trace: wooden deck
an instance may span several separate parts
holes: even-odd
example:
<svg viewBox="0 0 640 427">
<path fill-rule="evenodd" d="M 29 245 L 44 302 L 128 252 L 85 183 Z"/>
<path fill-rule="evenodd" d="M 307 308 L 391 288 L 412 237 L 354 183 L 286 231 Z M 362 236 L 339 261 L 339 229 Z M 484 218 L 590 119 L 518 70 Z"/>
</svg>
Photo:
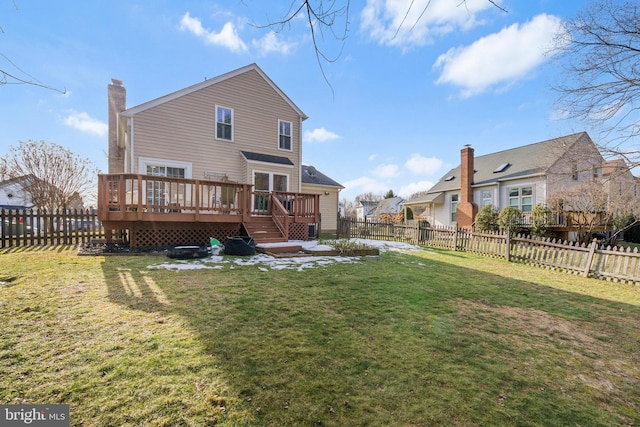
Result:
<svg viewBox="0 0 640 427">
<path fill-rule="evenodd" d="M 111 239 L 114 232 L 128 235 L 131 247 L 150 246 L 165 246 L 173 244 L 206 243 L 211 236 L 221 240 L 230 235 L 248 234 L 253 222 L 264 222 L 264 217 L 271 218 L 274 228 L 280 233 L 282 242 L 293 238 L 304 240 L 308 237 L 309 224 L 320 224 L 319 195 L 296 193 L 255 191 L 252 185 L 228 182 L 161 177 L 134 174 L 110 174 L 98 176 L 98 218 L 104 226 L 107 240 Z M 274 241 L 273 233 L 269 233 L 270 241 Z"/>
</svg>

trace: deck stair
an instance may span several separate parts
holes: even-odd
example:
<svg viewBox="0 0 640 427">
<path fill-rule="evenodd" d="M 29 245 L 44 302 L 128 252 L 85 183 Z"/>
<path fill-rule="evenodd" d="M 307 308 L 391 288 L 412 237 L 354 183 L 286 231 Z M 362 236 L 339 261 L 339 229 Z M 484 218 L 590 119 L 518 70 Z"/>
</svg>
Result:
<svg viewBox="0 0 640 427">
<path fill-rule="evenodd" d="M 287 238 L 283 236 L 270 216 L 256 216 L 249 222 L 242 223 L 249 236 L 253 238 L 256 244 L 267 243 L 286 242 Z"/>
</svg>

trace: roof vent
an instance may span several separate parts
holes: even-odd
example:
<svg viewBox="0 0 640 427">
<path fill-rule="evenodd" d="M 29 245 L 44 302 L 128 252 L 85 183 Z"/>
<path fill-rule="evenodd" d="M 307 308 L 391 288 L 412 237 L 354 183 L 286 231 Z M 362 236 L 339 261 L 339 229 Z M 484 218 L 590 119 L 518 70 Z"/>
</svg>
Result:
<svg viewBox="0 0 640 427">
<path fill-rule="evenodd" d="M 447 182 L 449 181 L 453 181 L 451 180 L 455 179 L 455 176 L 453 175 L 451 175 L 447 177 L 443 180 Z"/>
<path fill-rule="evenodd" d="M 503 163 L 494 170 L 493 173 L 499 173 L 504 171 L 512 164 L 508 163 Z"/>
<path fill-rule="evenodd" d="M 315 175 L 317 171 L 316 171 L 315 167 L 311 166 L 308 166 L 307 168 L 307 172 L 310 176 L 314 176 Z"/>
</svg>

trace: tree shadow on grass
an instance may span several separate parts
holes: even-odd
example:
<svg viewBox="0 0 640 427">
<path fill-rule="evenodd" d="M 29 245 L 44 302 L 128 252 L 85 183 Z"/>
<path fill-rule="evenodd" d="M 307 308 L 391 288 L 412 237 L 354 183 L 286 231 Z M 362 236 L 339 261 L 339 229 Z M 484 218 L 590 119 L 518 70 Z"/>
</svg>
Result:
<svg viewBox="0 0 640 427">
<path fill-rule="evenodd" d="M 380 257 L 364 258 L 356 264 L 326 266 L 300 272 L 253 266 L 170 271 L 145 268 L 163 261 L 130 257 L 105 257 L 103 270 L 110 300 L 126 309 L 152 313 L 169 322 L 177 317 L 196 333 L 202 352 L 216 368 L 216 377 L 207 380 L 219 385 L 224 402 L 224 414 L 218 400 L 211 407 L 221 425 L 588 425 L 630 425 L 640 417 L 640 345 L 640 307 L 603 299 L 445 262 L 446 256 L 434 259 L 426 252 L 415 254 L 388 253 Z M 531 268 L 524 271 L 534 276 L 541 271 Z M 497 263 L 498 267 L 511 268 L 509 263 Z M 145 357 L 154 357 L 152 348 Z M 152 376 L 150 382 L 162 380 Z"/>
</svg>

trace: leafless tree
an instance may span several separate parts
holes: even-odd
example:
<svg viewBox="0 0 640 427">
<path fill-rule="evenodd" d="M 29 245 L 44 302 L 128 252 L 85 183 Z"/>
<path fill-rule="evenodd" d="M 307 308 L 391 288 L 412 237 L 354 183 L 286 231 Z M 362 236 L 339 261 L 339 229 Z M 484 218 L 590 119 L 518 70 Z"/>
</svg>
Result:
<svg viewBox="0 0 640 427">
<path fill-rule="evenodd" d="M 597 126 L 601 131 L 600 143 L 603 154 L 625 158 L 632 167 L 640 164 L 640 149 L 635 142 L 640 134 L 640 57 L 640 5 L 637 1 L 617 0 L 598 0 L 565 24 L 564 31 L 557 36 L 554 53 L 560 53 L 565 71 L 559 83 L 553 87 L 559 92 L 558 104 L 561 110 L 571 118 L 584 120 Z"/>
<path fill-rule="evenodd" d="M 613 227 L 614 219 L 621 215 L 629 213 L 637 213 L 639 209 L 639 200 L 636 194 L 636 181 L 621 161 L 622 167 L 605 176 L 595 179 L 581 182 L 573 186 L 555 191 L 548 196 L 547 203 L 551 210 L 564 215 L 578 234 L 578 240 L 582 243 L 588 243 L 591 239 L 592 234 L 597 231 L 610 231 Z"/>
<path fill-rule="evenodd" d="M 97 171 L 90 160 L 83 158 L 58 144 L 41 141 L 30 140 L 9 148 L 9 153 L 3 159 L 4 167 L 9 178 L 25 177 L 25 191 L 30 195 L 32 203 L 38 208 L 45 209 L 49 211 L 65 207 L 79 207 L 79 197 L 89 195 L 94 188 Z"/>
</svg>

